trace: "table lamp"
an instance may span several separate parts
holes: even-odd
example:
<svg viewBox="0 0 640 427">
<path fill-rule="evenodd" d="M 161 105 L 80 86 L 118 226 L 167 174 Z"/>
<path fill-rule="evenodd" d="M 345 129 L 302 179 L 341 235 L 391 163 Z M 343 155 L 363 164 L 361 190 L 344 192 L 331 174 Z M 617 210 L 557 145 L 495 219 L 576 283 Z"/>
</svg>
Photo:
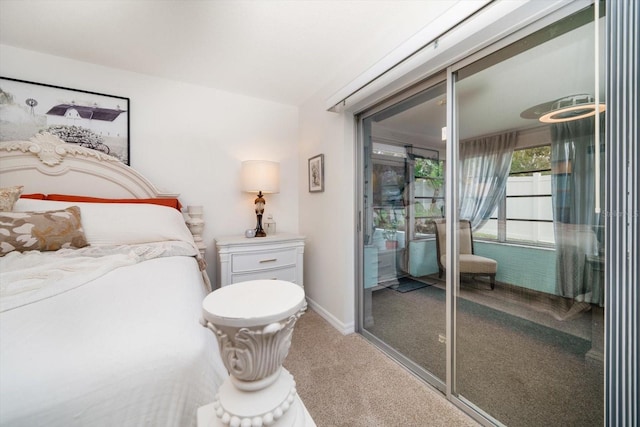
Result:
<svg viewBox="0 0 640 427">
<path fill-rule="evenodd" d="M 243 192 L 258 193 L 254 202 L 256 217 L 257 215 L 256 237 L 266 237 L 266 233 L 262 226 L 262 217 L 264 213 L 264 207 L 266 202 L 262 194 L 279 193 L 279 163 L 270 161 L 258 160 L 248 160 L 242 162 L 241 176 L 242 180 L 242 188 Z"/>
</svg>

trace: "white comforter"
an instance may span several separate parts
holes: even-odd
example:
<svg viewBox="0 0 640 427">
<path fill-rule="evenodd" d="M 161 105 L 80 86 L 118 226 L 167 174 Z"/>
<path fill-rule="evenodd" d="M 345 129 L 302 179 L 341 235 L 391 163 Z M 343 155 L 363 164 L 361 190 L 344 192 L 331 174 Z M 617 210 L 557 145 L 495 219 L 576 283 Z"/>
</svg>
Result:
<svg viewBox="0 0 640 427">
<path fill-rule="evenodd" d="M 112 245 L 90 246 L 80 249 L 64 249 L 53 252 L 28 251 L 23 253 L 15 251 L 0 258 L 0 313 L 9 310 L 74 289 L 117 268 L 160 257 L 177 256 L 196 256 L 199 252 L 189 242 L 177 241 L 166 241 L 132 245 Z"/>
<path fill-rule="evenodd" d="M 195 258 L 184 256 L 169 256 L 150 259 L 118 260 L 112 264 L 124 264 L 108 272 L 86 271 L 72 274 L 85 277 L 71 286 L 48 277 L 59 291 L 50 294 L 46 286 L 39 286 L 22 277 L 24 288 L 16 292 L 13 307 L 0 314 L 0 426 L 195 426 L 197 407 L 211 402 L 226 373 L 219 356 L 215 339 L 212 333 L 199 325 L 202 301 L 207 291 Z M 70 273 L 62 268 L 62 275 Z"/>
</svg>

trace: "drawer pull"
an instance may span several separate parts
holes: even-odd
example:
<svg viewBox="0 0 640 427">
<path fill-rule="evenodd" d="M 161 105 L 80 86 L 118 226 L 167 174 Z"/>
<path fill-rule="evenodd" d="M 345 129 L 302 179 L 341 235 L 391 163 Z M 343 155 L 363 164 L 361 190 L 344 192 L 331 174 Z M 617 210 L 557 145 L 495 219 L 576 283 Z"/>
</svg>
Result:
<svg viewBox="0 0 640 427">
<path fill-rule="evenodd" d="M 273 262 L 277 261 L 277 258 L 274 258 L 270 259 L 260 260 L 259 263 L 262 263 Z"/>
</svg>

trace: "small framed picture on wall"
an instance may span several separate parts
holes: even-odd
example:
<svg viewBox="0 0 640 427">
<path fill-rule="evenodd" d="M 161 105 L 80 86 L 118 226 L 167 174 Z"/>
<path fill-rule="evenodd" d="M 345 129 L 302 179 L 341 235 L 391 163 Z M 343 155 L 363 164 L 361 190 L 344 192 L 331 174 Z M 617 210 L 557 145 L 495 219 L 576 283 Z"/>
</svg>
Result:
<svg viewBox="0 0 640 427">
<path fill-rule="evenodd" d="M 324 192 L 324 154 L 319 154 L 319 155 L 312 157 L 308 160 L 308 170 L 309 188 L 309 192 Z"/>
</svg>

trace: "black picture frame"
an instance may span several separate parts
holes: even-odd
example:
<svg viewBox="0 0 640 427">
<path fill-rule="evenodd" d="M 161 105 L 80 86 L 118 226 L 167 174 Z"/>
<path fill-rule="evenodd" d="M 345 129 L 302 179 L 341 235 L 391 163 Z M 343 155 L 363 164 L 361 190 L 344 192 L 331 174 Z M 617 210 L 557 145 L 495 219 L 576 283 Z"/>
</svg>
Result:
<svg viewBox="0 0 640 427">
<path fill-rule="evenodd" d="M 36 134 L 44 132 L 52 133 L 68 143 L 74 143 L 104 152 L 117 158 L 125 164 L 130 165 L 130 98 L 33 82 L 0 76 L 0 141 L 28 140 Z"/>
<path fill-rule="evenodd" d="M 315 156 L 308 159 L 308 172 L 309 188 L 309 192 L 324 192 L 324 154 L 320 154 Z"/>
</svg>

